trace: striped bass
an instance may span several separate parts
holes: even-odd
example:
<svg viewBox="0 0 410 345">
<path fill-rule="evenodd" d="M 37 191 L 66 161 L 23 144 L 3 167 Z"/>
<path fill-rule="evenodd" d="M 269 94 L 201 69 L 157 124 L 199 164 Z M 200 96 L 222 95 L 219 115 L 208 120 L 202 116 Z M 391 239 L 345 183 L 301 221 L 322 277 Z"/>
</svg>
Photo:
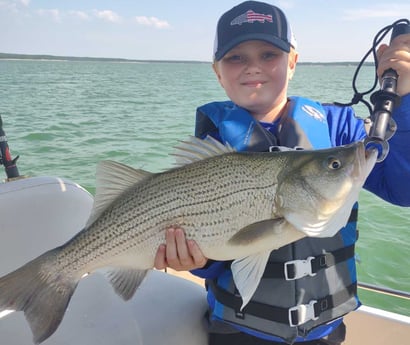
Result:
<svg viewBox="0 0 410 345">
<path fill-rule="evenodd" d="M 183 228 L 187 238 L 195 240 L 206 257 L 215 260 L 233 260 L 232 267 L 234 279 L 243 300 L 243 307 L 248 303 L 259 283 L 271 251 L 307 236 L 322 237 L 332 236 L 347 223 L 353 204 L 357 201 L 359 192 L 376 161 L 376 152 L 366 152 L 362 142 L 329 149 L 307 151 L 299 150 L 259 153 L 251 152 L 239 153 L 209 137 L 205 140 L 193 138 L 181 144 L 176 152 L 177 166 L 167 171 L 155 174 L 109 161 L 101 162 L 97 169 L 94 208 L 85 227 L 66 243 L 45 253 L 12 272 L 0 278 L 0 311 L 7 310 L 24 311 L 32 331 L 34 343 L 39 344 L 53 334 L 62 320 L 66 309 L 79 281 L 86 275 L 101 269 L 108 269 L 108 276 L 116 292 L 125 300 L 130 299 L 153 265 L 157 249 L 164 242 L 166 229 L 174 225 Z"/>
</svg>

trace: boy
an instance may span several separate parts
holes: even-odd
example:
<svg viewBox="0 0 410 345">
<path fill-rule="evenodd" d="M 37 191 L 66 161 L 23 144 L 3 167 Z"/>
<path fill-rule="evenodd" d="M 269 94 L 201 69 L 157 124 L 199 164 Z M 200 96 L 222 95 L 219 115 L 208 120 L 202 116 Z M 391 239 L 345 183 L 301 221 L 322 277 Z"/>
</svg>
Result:
<svg viewBox="0 0 410 345">
<path fill-rule="evenodd" d="M 186 240 L 181 228 L 167 229 L 166 245 L 159 247 L 155 266 L 160 269 L 168 267 L 178 270 L 189 270 L 207 280 L 210 328 L 210 344 L 282 344 L 286 343 L 321 344 L 341 344 L 344 339 L 344 326 L 342 316 L 358 307 L 354 247 L 356 236 L 357 204 L 353 210 L 348 224 L 332 238 L 305 238 L 272 252 L 263 278 L 248 307 L 241 311 L 236 308 L 238 297 L 228 263 L 207 260 L 194 241 Z M 209 103 L 197 109 L 196 136 L 203 137 L 210 135 L 223 142 L 228 142 L 238 150 L 264 151 L 273 145 L 314 149 L 343 145 L 363 139 L 366 135 L 363 121 L 355 117 L 352 108 L 321 104 L 299 97 L 289 98 L 287 94 L 288 83 L 293 76 L 298 58 L 296 43 L 285 15 L 279 8 L 262 2 L 246 1 L 226 12 L 218 22 L 214 53 L 214 70 L 230 101 Z M 379 76 L 390 67 L 398 72 L 398 92 L 402 97 L 400 106 L 393 113 L 399 129 L 390 141 L 390 152 L 386 159 L 375 166 L 364 187 L 389 202 L 404 206 L 410 206 L 410 189 L 407 183 L 410 177 L 410 149 L 406 143 L 410 141 L 410 35 L 400 35 L 388 46 L 384 45 L 379 48 Z M 298 267 L 303 267 L 304 273 L 300 274 Z"/>
</svg>

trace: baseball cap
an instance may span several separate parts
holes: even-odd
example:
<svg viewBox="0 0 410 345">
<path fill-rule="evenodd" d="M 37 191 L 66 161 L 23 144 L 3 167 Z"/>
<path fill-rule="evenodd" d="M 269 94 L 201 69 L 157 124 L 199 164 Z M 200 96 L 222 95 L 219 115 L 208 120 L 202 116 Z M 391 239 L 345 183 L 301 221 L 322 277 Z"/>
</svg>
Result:
<svg viewBox="0 0 410 345">
<path fill-rule="evenodd" d="M 262 40 L 272 44 L 285 52 L 289 52 L 291 47 L 296 48 L 296 41 L 294 37 L 289 23 L 283 11 L 277 7 L 263 2 L 253 1 L 245 1 L 223 14 L 219 20 L 217 26 L 214 48 L 214 59 L 219 60 L 230 50 L 237 45 L 245 41 L 252 40 Z"/>
</svg>

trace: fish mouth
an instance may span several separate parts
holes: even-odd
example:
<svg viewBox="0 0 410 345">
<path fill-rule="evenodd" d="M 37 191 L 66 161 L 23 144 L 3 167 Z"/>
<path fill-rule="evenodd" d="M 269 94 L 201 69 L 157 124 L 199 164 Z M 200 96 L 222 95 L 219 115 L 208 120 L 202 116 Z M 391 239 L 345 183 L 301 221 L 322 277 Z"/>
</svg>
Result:
<svg viewBox="0 0 410 345">
<path fill-rule="evenodd" d="M 355 158 L 359 164 L 354 165 L 352 173 L 352 177 L 353 177 L 355 181 L 359 181 L 363 183 L 373 168 L 377 158 L 378 154 L 377 149 L 373 148 L 366 149 L 364 142 L 358 142 L 358 148 L 356 152 L 356 156 Z"/>
<path fill-rule="evenodd" d="M 370 147 L 365 149 L 365 155 L 366 161 L 375 159 L 374 158 L 375 155 L 377 159 L 378 152 L 378 149 L 376 148 Z"/>
<path fill-rule="evenodd" d="M 377 149 L 373 147 L 367 148 L 366 147 L 364 143 L 365 142 L 361 142 L 362 145 L 360 147 L 360 153 L 357 153 L 364 157 L 363 167 L 362 165 L 363 183 L 367 178 L 368 176 L 371 172 L 375 165 L 376 164 L 379 153 Z"/>
</svg>

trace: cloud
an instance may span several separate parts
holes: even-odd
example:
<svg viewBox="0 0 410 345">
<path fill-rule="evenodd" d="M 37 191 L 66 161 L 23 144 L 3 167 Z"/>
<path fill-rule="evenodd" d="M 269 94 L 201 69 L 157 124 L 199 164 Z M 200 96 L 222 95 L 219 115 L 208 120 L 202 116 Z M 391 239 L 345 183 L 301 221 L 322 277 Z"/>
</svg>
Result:
<svg viewBox="0 0 410 345">
<path fill-rule="evenodd" d="M 50 17 L 53 21 L 58 23 L 62 21 L 61 20 L 60 11 L 57 9 L 40 9 L 35 12 L 41 16 Z"/>
<path fill-rule="evenodd" d="M 76 10 L 72 10 L 68 12 L 70 15 L 82 20 L 89 20 L 90 18 L 90 16 L 86 13 L 82 11 Z"/>
<path fill-rule="evenodd" d="M 148 26 L 152 26 L 159 29 L 165 29 L 170 27 L 170 25 L 167 21 L 163 20 L 160 20 L 160 19 L 156 17 L 138 16 L 136 18 L 135 16 L 135 21 L 140 25 Z"/>
<path fill-rule="evenodd" d="M 0 0 L 0 9 L 2 9 L 13 12 L 13 13 L 17 13 L 23 8 L 29 7 L 28 6 L 31 0 Z"/>
<path fill-rule="evenodd" d="M 98 18 L 109 22 L 116 23 L 120 22 L 121 21 L 121 17 L 116 13 L 114 11 L 108 10 L 104 10 L 98 11 L 100 10 L 94 10 L 94 15 Z"/>
<path fill-rule="evenodd" d="M 352 21 L 356 21 L 364 19 L 379 18 L 392 18 L 397 19 L 402 18 L 404 13 L 410 13 L 410 5 L 404 4 L 390 4 L 388 5 L 375 6 L 371 8 L 365 8 L 348 10 L 344 11 L 343 20 Z"/>
<path fill-rule="evenodd" d="M 25 7 L 27 7 L 30 3 L 31 0 L 0 0 L 0 5 L 2 6 L 13 7 L 13 8 L 17 7 L 21 5 Z"/>
</svg>

